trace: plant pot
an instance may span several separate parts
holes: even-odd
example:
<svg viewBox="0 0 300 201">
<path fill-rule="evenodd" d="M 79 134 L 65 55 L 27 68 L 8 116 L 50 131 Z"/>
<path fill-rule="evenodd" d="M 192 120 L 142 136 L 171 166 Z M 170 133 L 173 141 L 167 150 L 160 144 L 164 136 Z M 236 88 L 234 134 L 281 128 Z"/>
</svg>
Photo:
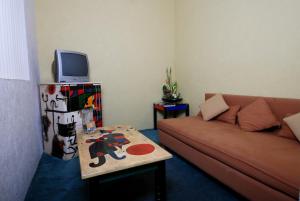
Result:
<svg viewBox="0 0 300 201">
<path fill-rule="evenodd" d="M 171 98 L 162 98 L 163 101 L 169 103 L 176 103 L 182 101 L 182 98 L 175 98 L 177 99 Z"/>
</svg>

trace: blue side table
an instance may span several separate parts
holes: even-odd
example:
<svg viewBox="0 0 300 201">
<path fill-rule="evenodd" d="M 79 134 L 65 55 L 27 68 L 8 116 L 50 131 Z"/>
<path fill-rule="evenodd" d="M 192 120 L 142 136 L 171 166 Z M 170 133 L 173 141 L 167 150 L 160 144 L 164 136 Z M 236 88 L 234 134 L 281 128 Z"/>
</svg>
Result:
<svg viewBox="0 0 300 201">
<path fill-rule="evenodd" d="M 189 104 L 185 103 L 170 104 L 168 103 L 154 103 L 153 106 L 153 115 L 154 125 L 154 129 L 157 129 L 157 111 L 162 112 L 163 114 L 164 119 L 167 119 L 170 113 L 174 114 L 173 115 L 173 118 L 176 118 L 178 113 L 178 112 L 185 111 L 186 116 L 189 116 Z"/>
</svg>

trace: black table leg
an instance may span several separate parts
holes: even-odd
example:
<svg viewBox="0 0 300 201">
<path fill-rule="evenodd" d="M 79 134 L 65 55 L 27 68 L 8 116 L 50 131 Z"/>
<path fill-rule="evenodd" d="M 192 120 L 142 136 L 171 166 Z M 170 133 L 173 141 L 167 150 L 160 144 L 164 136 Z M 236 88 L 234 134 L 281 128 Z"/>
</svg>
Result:
<svg viewBox="0 0 300 201">
<path fill-rule="evenodd" d="M 97 196 L 99 199 L 99 187 L 98 183 L 99 185 L 97 178 L 91 178 L 88 180 L 89 194 L 89 200 L 92 201 L 97 201 Z"/>
<path fill-rule="evenodd" d="M 153 105 L 153 115 L 154 127 L 155 131 L 157 128 L 157 111 L 155 107 Z"/>
<path fill-rule="evenodd" d="M 166 182 L 165 165 L 165 161 L 160 161 L 162 162 L 158 162 L 158 169 L 155 170 L 155 200 L 158 201 L 166 201 Z"/>
<path fill-rule="evenodd" d="M 177 111 L 175 109 L 173 112 L 173 118 L 176 118 L 177 116 Z"/>
<path fill-rule="evenodd" d="M 186 116 L 189 116 L 189 105 L 187 103 L 186 112 Z"/>
<path fill-rule="evenodd" d="M 163 113 L 164 115 L 164 119 L 167 119 L 168 115 L 168 113 L 167 109 L 164 109 Z"/>
</svg>

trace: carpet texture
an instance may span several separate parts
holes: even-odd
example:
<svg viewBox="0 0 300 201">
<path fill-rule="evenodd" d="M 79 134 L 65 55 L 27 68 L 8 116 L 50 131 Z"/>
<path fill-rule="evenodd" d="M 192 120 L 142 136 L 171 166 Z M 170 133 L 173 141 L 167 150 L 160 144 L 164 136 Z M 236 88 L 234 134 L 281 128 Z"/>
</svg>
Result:
<svg viewBox="0 0 300 201">
<path fill-rule="evenodd" d="M 80 178 L 80 170 L 78 158 L 66 161 L 44 154 L 41 159 L 39 165 L 26 196 L 26 201 L 84 201 L 88 200 L 88 184 Z M 193 165 L 171 151 L 174 157 L 166 162 L 167 192 L 168 201 L 226 201 L 245 200 L 240 196 Z M 131 201 L 154 201 L 154 177 L 153 173 L 141 174 L 116 181 L 100 186 L 101 190 L 99 193 L 99 201 L 110 201 L 114 200 Z M 154 141 L 158 142 L 157 130 L 143 130 L 141 132 Z"/>
</svg>

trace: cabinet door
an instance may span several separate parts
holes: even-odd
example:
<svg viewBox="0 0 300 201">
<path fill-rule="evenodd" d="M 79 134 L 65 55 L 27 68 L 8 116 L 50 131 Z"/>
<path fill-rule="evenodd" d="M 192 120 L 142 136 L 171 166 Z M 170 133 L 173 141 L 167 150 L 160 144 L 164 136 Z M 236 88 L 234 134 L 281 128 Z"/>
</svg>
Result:
<svg viewBox="0 0 300 201">
<path fill-rule="evenodd" d="M 101 84 L 55 84 L 41 85 L 40 88 L 41 108 L 42 114 L 43 132 L 44 146 L 45 152 L 60 158 L 69 159 L 77 156 L 76 131 L 82 129 L 81 109 L 93 107 L 93 117 L 97 127 L 102 127 L 102 115 L 101 92 Z"/>
<path fill-rule="evenodd" d="M 66 100 L 67 107 L 67 111 L 70 112 L 77 111 L 82 109 L 84 108 L 80 107 L 80 100 L 82 96 L 84 93 L 83 85 L 81 84 L 68 84 L 64 85 L 61 85 L 61 89 L 60 91 L 62 95 Z"/>
<path fill-rule="evenodd" d="M 88 83 L 86 84 L 77 84 L 71 85 L 73 84 L 62 86 L 61 91 L 62 95 L 67 99 L 67 111 L 70 112 L 81 110 L 85 108 L 89 108 L 91 107 L 93 108 L 93 112 L 94 120 L 96 124 L 97 127 L 101 127 L 103 125 L 102 122 L 102 112 L 101 91 L 101 85 L 99 84 L 94 84 Z"/>
<path fill-rule="evenodd" d="M 94 119 L 96 126 L 97 127 L 101 127 L 103 126 L 102 115 L 102 107 L 101 90 L 101 85 L 99 84 L 95 84 L 93 85 L 94 95 L 94 108 L 93 113 Z"/>
<path fill-rule="evenodd" d="M 68 111 L 67 106 L 67 98 L 61 92 L 63 89 L 64 91 L 66 87 L 63 85 L 50 84 L 48 85 L 44 84 L 40 86 L 40 90 L 41 108 L 42 110 L 52 112 L 50 111 L 62 112 L 66 112 Z"/>
</svg>

